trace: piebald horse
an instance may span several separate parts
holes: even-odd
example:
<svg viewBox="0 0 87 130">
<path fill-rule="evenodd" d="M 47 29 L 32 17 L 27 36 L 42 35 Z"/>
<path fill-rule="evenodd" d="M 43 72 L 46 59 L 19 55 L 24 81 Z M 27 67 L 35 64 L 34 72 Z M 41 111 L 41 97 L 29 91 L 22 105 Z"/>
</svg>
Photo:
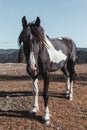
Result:
<svg viewBox="0 0 87 130">
<path fill-rule="evenodd" d="M 33 82 L 34 100 L 32 108 L 30 112 L 31 114 L 35 114 L 39 109 L 38 104 L 38 75 L 41 75 L 43 79 L 44 83 L 43 95 L 44 101 L 44 114 L 43 119 L 45 124 L 49 124 L 50 122 L 50 115 L 48 105 L 48 99 L 49 77 L 50 72 L 59 70 L 60 69 L 64 74 L 66 78 L 67 87 L 66 92 L 66 97 L 70 100 L 74 99 L 73 98 L 73 80 L 75 72 L 76 56 L 76 46 L 73 40 L 69 38 L 64 37 L 60 38 L 54 38 L 52 39 L 47 36 L 44 30 L 40 25 L 40 19 L 38 16 L 35 21 L 28 24 L 25 16 L 22 18 L 22 23 L 23 29 L 19 36 L 19 44 L 23 43 L 23 48 L 26 59 L 27 67 L 26 66 L 27 71 L 31 77 Z"/>
</svg>

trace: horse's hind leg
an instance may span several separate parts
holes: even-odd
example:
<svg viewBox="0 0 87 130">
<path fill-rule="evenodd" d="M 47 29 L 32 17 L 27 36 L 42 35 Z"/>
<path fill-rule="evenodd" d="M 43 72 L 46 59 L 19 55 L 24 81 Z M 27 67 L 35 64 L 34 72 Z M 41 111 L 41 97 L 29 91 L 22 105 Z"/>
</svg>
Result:
<svg viewBox="0 0 87 130">
<path fill-rule="evenodd" d="M 75 64 L 73 60 L 71 59 L 69 59 L 67 63 L 67 69 L 69 73 L 68 81 L 66 82 L 69 84 L 66 84 L 70 86 L 69 95 L 69 100 L 73 100 L 73 84 L 75 69 L 74 71 L 75 65 Z"/>
<path fill-rule="evenodd" d="M 70 99 L 68 100 L 73 100 L 73 84 L 74 74 L 75 72 L 74 67 L 75 65 L 72 59 L 69 59 L 66 66 L 65 66 L 61 69 L 65 76 L 67 81 L 66 84 L 66 98 Z"/>
<path fill-rule="evenodd" d="M 69 98 L 70 86 L 70 80 L 69 73 L 65 65 L 61 70 L 64 74 L 66 79 L 66 98 Z"/>
</svg>

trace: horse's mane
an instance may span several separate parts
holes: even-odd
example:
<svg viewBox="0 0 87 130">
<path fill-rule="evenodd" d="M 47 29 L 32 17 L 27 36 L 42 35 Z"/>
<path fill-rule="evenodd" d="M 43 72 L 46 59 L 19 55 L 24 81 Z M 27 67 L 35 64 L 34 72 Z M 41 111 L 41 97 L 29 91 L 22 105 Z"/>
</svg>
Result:
<svg viewBox="0 0 87 130">
<path fill-rule="evenodd" d="M 43 46 L 47 46 L 45 47 L 50 48 L 46 41 L 45 37 L 46 37 L 50 40 L 49 36 L 45 34 L 45 32 L 43 28 L 42 27 L 42 26 L 37 27 L 37 26 L 34 25 L 36 24 L 31 24 L 30 26 L 32 34 L 35 36 L 42 45 Z"/>
<path fill-rule="evenodd" d="M 36 24 L 29 24 L 31 29 L 32 34 L 40 41 L 43 42 L 44 40 L 44 29 L 40 26 L 38 27 L 34 25 Z"/>
</svg>

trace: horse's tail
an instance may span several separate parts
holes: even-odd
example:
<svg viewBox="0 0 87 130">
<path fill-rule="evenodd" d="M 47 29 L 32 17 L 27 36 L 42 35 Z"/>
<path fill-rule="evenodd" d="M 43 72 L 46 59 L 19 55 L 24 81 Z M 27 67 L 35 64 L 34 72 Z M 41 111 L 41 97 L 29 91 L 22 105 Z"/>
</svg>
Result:
<svg viewBox="0 0 87 130">
<path fill-rule="evenodd" d="M 76 45 L 72 39 L 70 39 L 70 41 L 72 46 L 71 49 L 72 47 L 71 53 L 69 57 L 69 59 L 68 63 L 72 62 L 70 63 L 74 64 L 72 65 L 73 69 L 74 77 L 78 77 L 78 72 L 77 74 L 76 69 L 75 65 L 77 64 L 77 60 L 76 49 L 77 51 Z"/>
</svg>

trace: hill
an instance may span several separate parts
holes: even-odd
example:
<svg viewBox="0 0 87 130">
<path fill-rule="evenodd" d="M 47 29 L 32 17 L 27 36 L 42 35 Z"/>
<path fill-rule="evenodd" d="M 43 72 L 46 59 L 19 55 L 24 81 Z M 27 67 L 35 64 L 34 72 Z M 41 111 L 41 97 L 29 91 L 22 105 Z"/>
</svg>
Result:
<svg viewBox="0 0 87 130">
<path fill-rule="evenodd" d="M 0 49 L 0 63 L 17 63 L 18 61 L 18 54 L 19 50 L 17 49 L 10 49 L 4 50 L 6 49 Z M 77 48 L 77 56 L 78 60 L 77 58 L 78 64 L 80 64 L 87 63 L 87 48 Z"/>
<path fill-rule="evenodd" d="M 17 63 L 18 57 L 18 49 L 11 49 L 3 50 L 5 49 L 0 49 L 0 63 L 8 63 L 6 62 L 10 63 L 9 62 L 13 63 Z"/>
<path fill-rule="evenodd" d="M 77 60 L 78 64 L 82 64 L 87 63 L 87 48 L 77 48 Z"/>
</svg>

